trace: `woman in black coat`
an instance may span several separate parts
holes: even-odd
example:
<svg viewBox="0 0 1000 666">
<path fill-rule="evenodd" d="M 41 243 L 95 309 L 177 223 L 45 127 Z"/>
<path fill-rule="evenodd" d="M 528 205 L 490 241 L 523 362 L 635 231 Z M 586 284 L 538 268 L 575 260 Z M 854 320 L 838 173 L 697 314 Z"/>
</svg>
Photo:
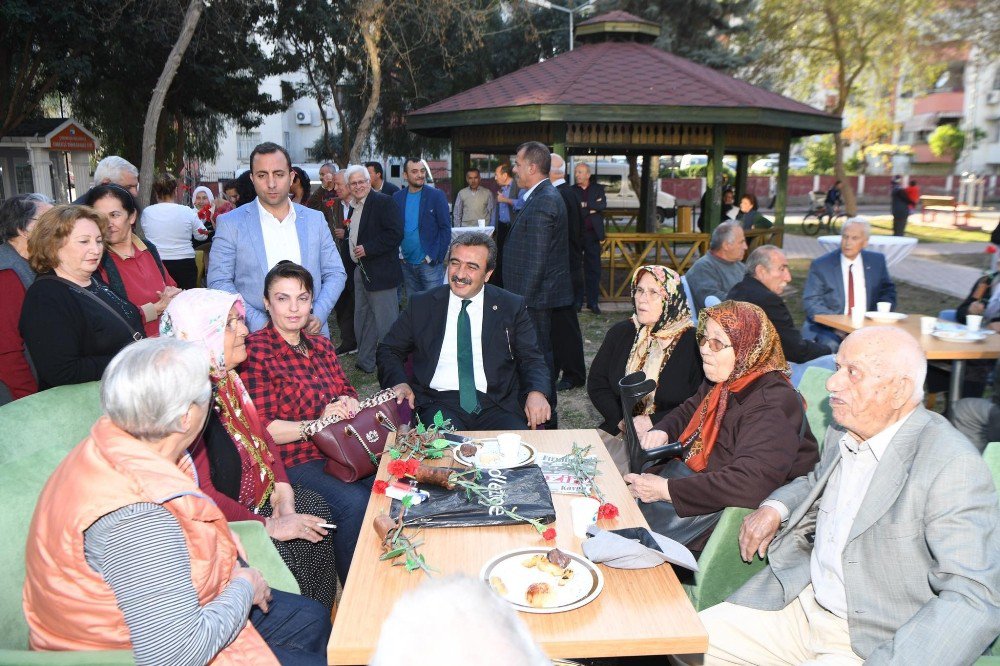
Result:
<svg viewBox="0 0 1000 666">
<path fill-rule="evenodd" d="M 695 340 L 695 331 L 680 278 L 674 271 L 662 266 L 643 266 L 633 275 L 632 290 L 634 313 L 630 319 L 616 324 L 609 330 L 591 365 L 587 383 L 588 395 L 604 420 L 597 428 L 621 472 L 627 472 L 627 456 L 620 434 L 624 423 L 618 381 L 626 375 L 640 370 L 657 381 L 657 389 L 636 406 L 635 414 L 630 414 L 640 437 L 673 409 L 694 394 L 704 378 L 701 360 Z"/>
</svg>

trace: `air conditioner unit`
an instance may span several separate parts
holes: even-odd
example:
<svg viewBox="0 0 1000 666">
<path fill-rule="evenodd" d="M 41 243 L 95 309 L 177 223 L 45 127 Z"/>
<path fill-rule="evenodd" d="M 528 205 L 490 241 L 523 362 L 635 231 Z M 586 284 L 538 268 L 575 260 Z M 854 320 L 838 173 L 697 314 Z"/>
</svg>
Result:
<svg viewBox="0 0 1000 666">
<path fill-rule="evenodd" d="M 986 98 L 987 104 L 1000 104 L 1000 90 L 993 90 L 988 93 Z"/>
<path fill-rule="evenodd" d="M 296 124 L 301 125 L 310 125 L 312 121 L 311 112 L 307 110 L 300 110 L 295 112 L 295 116 Z"/>
</svg>

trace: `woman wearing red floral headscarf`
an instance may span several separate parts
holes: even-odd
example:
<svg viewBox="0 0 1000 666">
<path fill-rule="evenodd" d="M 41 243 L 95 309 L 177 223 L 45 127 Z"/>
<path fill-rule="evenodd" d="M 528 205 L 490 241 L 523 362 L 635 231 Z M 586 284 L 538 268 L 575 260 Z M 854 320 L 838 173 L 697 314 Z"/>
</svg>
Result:
<svg viewBox="0 0 1000 666">
<path fill-rule="evenodd" d="M 697 337 L 706 380 L 691 398 L 653 426 L 640 440 L 644 450 L 678 440 L 687 446 L 683 466 L 675 461 L 651 473 L 625 475 L 625 479 L 654 530 L 676 538 L 669 532 L 685 519 L 703 515 L 703 520 L 689 522 L 701 531 L 683 539 L 691 550 L 700 551 L 710 535 L 719 511 L 730 505 L 755 509 L 775 489 L 812 469 L 819 459 L 817 443 L 807 424 L 801 399 L 788 381 L 789 371 L 777 333 L 762 309 L 749 303 L 729 301 L 702 310 Z"/>
</svg>

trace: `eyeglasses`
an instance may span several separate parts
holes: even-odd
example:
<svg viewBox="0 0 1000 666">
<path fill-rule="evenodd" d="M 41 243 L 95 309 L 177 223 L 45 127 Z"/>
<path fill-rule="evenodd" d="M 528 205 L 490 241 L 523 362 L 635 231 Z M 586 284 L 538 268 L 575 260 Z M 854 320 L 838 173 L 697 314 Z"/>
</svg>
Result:
<svg viewBox="0 0 1000 666">
<path fill-rule="evenodd" d="M 697 345 L 700 347 L 707 345 L 711 351 L 716 353 L 720 352 L 724 349 L 733 347 L 733 344 L 724 344 L 721 340 L 714 338 L 709 338 L 702 334 L 697 334 L 696 339 Z"/>
<path fill-rule="evenodd" d="M 641 297 L 656 298 L 662 298 L 661 292 L 657 289 L 650 289 L 648 290 L 640 287 L 636 287 L 634 291 L 634 297 L 637 298 Z"/>
<path fill-rule="evenodd" d="M 238 332 L 239 328 L 246 325 L 246 321 L 245 317 L 234 317 L 227 320 L 227 326 L 230 330 L 234 332 Z"/>
</svg>

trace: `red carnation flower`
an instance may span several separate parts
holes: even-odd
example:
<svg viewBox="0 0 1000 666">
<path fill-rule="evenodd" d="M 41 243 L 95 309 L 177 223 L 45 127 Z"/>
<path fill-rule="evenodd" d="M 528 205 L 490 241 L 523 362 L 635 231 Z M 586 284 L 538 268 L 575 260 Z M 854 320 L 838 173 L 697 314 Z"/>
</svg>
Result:
<svg viewBox="0 0 1000 666">
<path fill-rule="evenodd" d="M 374 482 L 372 492 L 375 494 L 384 495 L 388 487 L 388 483 L 383 480 L 378 480 Z"/>
<path fill-rule="evenodd" d="M 986 247 L 985 252 L 989 254 L 996 254 L 998 251 L 997 246 L 992 244 L 988 244 Z"/>
<path fill-rule="evenodd" d="M 603 519 L 615 519 L 619 514 L 619 510 L 613 503 L 604 503 L 599 507 L 598 514 L 598 518 Z"/>
<path fill-rule="evenodd" d="M 541 535 L 543 539 L 548 540 L 554 540 L 556 537 L 556 530 L 553 528 L 548 528 Z"/>
<path fill-rule="evenodd" d="M 418 469 L 420 465 L 419 461 L 412 458 L 406 461 L 406 465 L 405 474 L 409 476 L 415 476 Z"/>
<path fill-rule="evenodd" d="M 333 199 L 329 199 L 323 203 L 326 208 L 332 208 L 334 205 L 336 201 Z"/>
<path fill-rule="evenodd" d="M 389 474 L 396 477 L 401 477 L 405 475 L 407 471 L 407 465 L 405 461 L 401 460 L 392 460 L 388 465 L 387 469 Z"/>
</svg>

